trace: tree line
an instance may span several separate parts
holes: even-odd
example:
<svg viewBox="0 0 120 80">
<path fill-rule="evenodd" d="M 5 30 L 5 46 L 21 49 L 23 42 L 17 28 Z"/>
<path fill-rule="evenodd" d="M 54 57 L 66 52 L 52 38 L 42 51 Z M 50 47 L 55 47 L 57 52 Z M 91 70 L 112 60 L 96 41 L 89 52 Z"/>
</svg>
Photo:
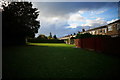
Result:
<svg viewBox="0 0 120 80">
<path fill-rule="evenodd" d="M 41 34 L 36 38 L 43 39 L 50 39 L 48 40 L 53 39 L 58 39 L 56 35 L 52 36 L 52 35 L 51 31 L 49 36 L 43 35 L 45 34 Z"/>
<path fill-rule="evenodd" d="M 55 34 L 53 37 L 51 31 L 49 36 L 43 35 L 45 34 L 40 34 L 38 37 L 34 38 L 30 38 L 29 37 L 28 42 L 37 43 L 64 43 L 64 40 L 59 40 Z"/>
</svg>

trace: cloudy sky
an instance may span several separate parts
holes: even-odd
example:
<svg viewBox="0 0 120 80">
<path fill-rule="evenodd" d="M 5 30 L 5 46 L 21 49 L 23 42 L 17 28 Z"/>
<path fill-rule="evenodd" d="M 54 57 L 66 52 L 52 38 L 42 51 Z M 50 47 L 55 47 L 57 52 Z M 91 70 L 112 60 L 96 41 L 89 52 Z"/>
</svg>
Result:
<svg viewBox="0 0 120 80">
<path fill-rule="evenodd" d="M 35 35 L 38 36 L 40 34 L 46 34 L 44 35 L 49 36 L 50 31 L 53 35 L 57 35 L 57 37 L 63 37 L 63 36 L 71 34 L 76 33 L 82 29 L 84 29 L 83 28 L 87 30 L 88 29 L 97 27 L 108 24 L 118 19 L 118 2 L 33 2 L 33 6 L 39 9 L 40 12 L 37 20 L 40 20 L 40 24 L 41 26 L 39 30 L 38 34 Z"/>
</svg>

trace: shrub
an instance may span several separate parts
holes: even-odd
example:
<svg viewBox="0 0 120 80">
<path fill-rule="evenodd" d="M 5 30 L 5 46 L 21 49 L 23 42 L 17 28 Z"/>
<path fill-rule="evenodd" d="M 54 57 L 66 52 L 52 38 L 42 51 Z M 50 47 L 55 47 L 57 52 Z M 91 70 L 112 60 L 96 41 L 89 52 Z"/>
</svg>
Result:
<svg viewBox="0 0 120 80">
<path fill-rule="evenodd" d="M 64 41 L 63 40 L 51 39 L 41 39 L 35 38 L 33 39 L 28 39 L 28 42 L 37 43 L 64 43 Z"/>
<path fill-rule="evenodd" d="M 101 37 L 105 38 L 106 36 L 106 38 L 111 36 L 107 35 L 93 35 L 89 33 L 84 33 L 86 34 L 77 34 L 77 36 L 75 38 L 77 39 L 84 38 L 97 37 Z"/>
<path fill-rule="evenodd" d="M 78 39 L 81 38 L 86 38 L 91 37 L 93 36 L 89 33 L 84 33 L 86 34 L 76 34 L 78 35 L 74 38 Z"/>
</svg>

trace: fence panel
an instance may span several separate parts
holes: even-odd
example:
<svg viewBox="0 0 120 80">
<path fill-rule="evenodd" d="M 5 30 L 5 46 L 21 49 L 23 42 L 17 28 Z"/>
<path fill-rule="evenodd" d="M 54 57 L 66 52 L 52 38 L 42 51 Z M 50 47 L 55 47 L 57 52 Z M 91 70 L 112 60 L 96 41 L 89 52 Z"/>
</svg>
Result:
<svg viewBox="0 0 120 80">
<path fill-rule="evenodd" d="M 77 47 L 91 50 L 94 50 L 98 52 L 103 52 L 107 53 L 120 55 L 120 37 L 116 38 L 109 38 L 103 37 L 105 38 L 99 37 L 100 38 L 95 37 L 97 38 L 94 37 L 93 38 L 89 38 L 79 39 L 75 39 L 75 44 Z"/>
</svg>

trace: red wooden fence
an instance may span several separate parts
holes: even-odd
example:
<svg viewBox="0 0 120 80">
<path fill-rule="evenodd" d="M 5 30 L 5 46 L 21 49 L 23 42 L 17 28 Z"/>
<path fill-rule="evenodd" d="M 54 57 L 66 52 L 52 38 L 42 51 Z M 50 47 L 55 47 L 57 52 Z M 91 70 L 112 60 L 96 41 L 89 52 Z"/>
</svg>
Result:
<svg viewBox="0 0 120 80">
<path fill-rule="evenodd" d="M 120 37 L 114 38 L 103 38 L 93 37 L 91 38 L 87 38 L 79 39 L 75 39 L 75 43 L 76 47 L 81 48 L 92 50 L 100 52 L 110 53 L 115 54 L 120 54 Z"/>
</svg>

